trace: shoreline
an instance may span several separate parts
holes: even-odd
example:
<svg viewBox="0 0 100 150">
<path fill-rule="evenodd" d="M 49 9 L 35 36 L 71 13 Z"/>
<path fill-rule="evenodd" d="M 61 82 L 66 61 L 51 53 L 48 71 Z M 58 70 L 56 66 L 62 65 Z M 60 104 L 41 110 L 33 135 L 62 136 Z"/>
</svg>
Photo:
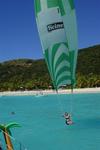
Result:
<svg viewBox="0 0 100 150">
<path fill-rule="evenodd" d="M 10 91 L 0 92 L 0 96 L 23 96 L 36 95 L 36 96 L 41 95 L 47 95 L 56 94 L 56 91 L 52 90 L 35 90 L 31 91 Z M 73 90 L 73 94 L 79 94 L 94 93 L 100 93 L 100 87 L 98 88 L 90 88 L 76 89 Z M 60 89 L 58 90 L 58 94 L 71 94 L 71 90 L 70 89 L 66 90 Z"/>
</svg>

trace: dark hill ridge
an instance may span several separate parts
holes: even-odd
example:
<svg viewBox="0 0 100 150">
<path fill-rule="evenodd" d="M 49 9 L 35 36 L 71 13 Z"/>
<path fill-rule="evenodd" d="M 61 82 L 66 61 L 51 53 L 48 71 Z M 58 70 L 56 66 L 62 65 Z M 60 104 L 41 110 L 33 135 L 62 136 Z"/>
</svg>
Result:
<svg viewBox="0 0 100 150">
<path fill-rule="evenodd" d="M 48 88 L 51 84 L 51 82 L 46 64 L 45 63 L 44 59 L 37 60 L 25 59 L 19 59 L 17 60 L 13 60 L 0 63 L 0 89 L 1 91 L 6 90 L 19 90 L 21 86 L 22 87 L 25 89 L 31 89 Z M 80 87 L 86 87 L 91 86 L 90 84 L 88 85 L 86 84 L 83 86 L 78 86 L 81 85 L 80 82 L 82 82 L 82 85 L 87 80 L 90 80 L 87 78 L 93 78 L 93 81 L 95 77 L 95 80 L 96 84 L 93 83 L 92 87 L 93 86 L 100 86 L 100 45 L 96 45 L 98 46 L 95 46 L 83 49 L 80 50 L 78 56 L 77 71 L 78 77 L 76 78 L 80 80 L 77 86 Z M 86 80 L 83 83 L 83 78 L 87 79 Z"/>
<path fill-rule="evenodd" d="M 78 72 L 84 75 L 89 74 L 93 73 L 92 74 L 100 75 L 100 45 L 96 45 L 98 46 L 95 46 L 83 49 L 79 51 L 78 58 L 77 72 Z"/>
</svg>

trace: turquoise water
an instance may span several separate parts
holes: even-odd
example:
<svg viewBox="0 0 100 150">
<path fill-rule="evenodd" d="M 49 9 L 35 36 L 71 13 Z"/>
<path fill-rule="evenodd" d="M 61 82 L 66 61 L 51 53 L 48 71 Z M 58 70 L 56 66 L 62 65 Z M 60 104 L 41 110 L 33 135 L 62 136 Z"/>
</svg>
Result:
<svg viewBox="0 0 100 150">
<path fill-rule="evenodd" d="M 73 150 L 99 150 L 100 148 L 100 94 L 74 94 L 72 95 L 52 95 L 36 97 L 34 96 L 14 96 L 8 97 L 6 96 L 0 97 L 0 123 L 4 123 L 15 122 L 19 123 L 22 126 L 19 128 L 11 129 L 13 137 L 16 139 L 12 140 L 15 146 L 15 150 L 19 150 L 19 142 L 23 143 L 22 144 L 22 150 L 26 148 L 28 149 L 26 150 L 66 150 L 64 149 Z M 65 111 L 72 112 L 73 119 L 74 123 L 72 126 L 66 126 L 65 121 L 62 115 Z M 2 142 L 3 141 L 3 137 L 1 132 L 0 134 L 0 138 Z M 10 113 L 15 111 L 15 114 Z"/>
</svg>

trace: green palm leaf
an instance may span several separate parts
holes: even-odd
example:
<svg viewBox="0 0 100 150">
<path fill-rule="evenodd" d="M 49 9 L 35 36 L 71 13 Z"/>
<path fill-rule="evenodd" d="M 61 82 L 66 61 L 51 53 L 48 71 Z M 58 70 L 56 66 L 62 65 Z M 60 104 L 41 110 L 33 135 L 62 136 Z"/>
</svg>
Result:
<svg viewBox="0 0 100 150">
<path fill-rule="evenodd" d="M 12 136 L 12 134 L 10 130 L 8 129 L 7 131 L 10 136 Z"/>
<path fill-rule="evenodd" d="M 1 124 L 0 125 L 0 131 L 4 130 L 5 129 L 5 125 Z"/>
<path fill-rule="evenodd" d="M 21 127 L 18 123 L 14 122 L 15 123 L 10 123 L 6 125 L 6 129 L 9 130 L 11 128 L 17 127 Z"/>
</svg>

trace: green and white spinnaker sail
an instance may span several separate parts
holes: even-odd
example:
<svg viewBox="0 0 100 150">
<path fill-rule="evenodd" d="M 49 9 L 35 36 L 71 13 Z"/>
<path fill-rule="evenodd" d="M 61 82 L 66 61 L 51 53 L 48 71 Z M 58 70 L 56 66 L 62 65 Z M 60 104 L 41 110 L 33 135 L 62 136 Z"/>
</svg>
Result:
<svg viewBox="0 0 100 150">
<path fill-rule="evenodd" d="M 52 78 L 53 84 L 56 90 L 58 90 L 59 87 L 63 85 L 74 85 L 75 83 L 75 74 L 77 58 L 77 53 L 78 49 L 77 44 L 77 30 L 76 23 L 75 10 L 73 0 L 35 0 L 35 10 L 36 18 L 38 29 L 39 34 L 45 58 L 50 74 L 51 78 Z"/>
</svg>

